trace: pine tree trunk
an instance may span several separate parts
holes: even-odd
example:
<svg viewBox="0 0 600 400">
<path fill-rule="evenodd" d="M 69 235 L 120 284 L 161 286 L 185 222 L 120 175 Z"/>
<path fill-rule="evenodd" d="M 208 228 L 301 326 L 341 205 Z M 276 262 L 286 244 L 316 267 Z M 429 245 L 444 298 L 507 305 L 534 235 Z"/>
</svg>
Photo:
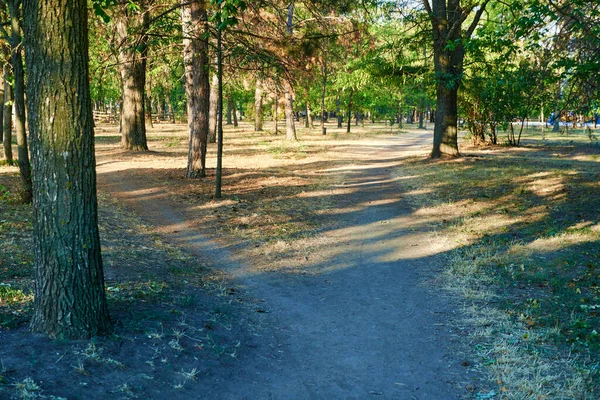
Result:
<svg viewBox="0 0 600 400">
<path fill-rule="evenodd" d="M 212 78 L 212 82 L 210 84 L 210 92 L 209 97 L 210 101 L 209 106 L 209 124 L 208 143 L 216 143 L 217 139 L 217 120 L 218 118 L 217 111 L 219 99 L 218 92 L 218 78 L 215 73 Z"/>
<path fill-rule="evenodd" d="M 186 178 L 196 178 L 206 176 L 206 154 L 208 137 L 209 105 L 208 97 L 210 92 L 208 69 L 208 40 L 205 35 L 207 27 L 207 16 L 205 0 L 194 1 L 188 4 L 186 0 L 182 0 L 182 22 L 184 37 L 184 51 L 185 85 L 187 100 L 187 112 L 189 133 L 188 162 L 186 173 Z"/>
<path fill-rule="evenodd" d="M 24 0 L 24 31 L 28 77 L 27 101 L 32 147 L 34 197 L 33 201 L 35 273 L 35 291 L 34 310 L 31 326 L 34 331 L 43 332 L 54 338 L 85 339 L 110 332 L 111 327 L 105 295 L 103 270 L 98 229 L 93 124 L 89 85 L 88 60 L 87 0 Z"/>
<path fill-rule="evenodd" d="M 145 122 L 145 97 L 147 42 L 146 32 L 148 23 L 148 12 L 142 12 L 130 11 L 124 6 L 121 11 L 122 15 L 117 18 L 116 25 L 119 41 L 122 45 L 119 54 L 119 70 L 123 86 L 123 102 L 121 112 L 121 122 L 122 134 L 121 147 L 127 150 L 136 151 L 148 151 Z M 139 34 L 143 36 L 131 43 L 129 32 L 130 24 L 141 30 Z"/>
<path fill-rule="evenodd" d="M 217 30 L 217 99 L 218 97 L 217 106 L 217 121 L 216 125 L 217 133 L 217 162 L 215 174 L 216 175 L 215 184 L 215 198 L 219 200 L 222 196 L 222 171 L 223 149 L 223 69 L 222 62 L 223 64 L 222 43 L 222 31 L 220 27 Z"/>
<path fill-rule="evenodd" d="M 154 126 L 152 118 L 152 82 L 149 76 L 146 80 L 146 84 L 144 96 L 145 101 L 145 105 L 146 121 L 148 121 L 150 127 L 154 129 Z"/>
<path fill-rule="evenodd" d="M 227 95 L 227 101 L 226 120 L 226 125 L 232 125 L 233 121 L 232 115 L 233 111 L 233 102 L 231 96 L 232 95 Z"/>
<path fill-rule="evenodd" d="M 12 73 L 12 69 L 9 64 L 5 64 L 3 69 L 4 71 L 4 108 L 2 125 L 3 123 L 3 140 L 4 156 L 5 160 L 12 162 L 13 161 L 12 146 L 12 120 L 13 88 L 8 81 Z"/>
<path fill-rule="evenodd" d="M 294 96 L 291 88 L 291 84 L 288 83 L 288 88 L 285 94 L 285 106 L 286 128 L 286 139 L 289 140 L 296 141 L 297 139 L 295 125 L 295 121 L 293 107 Z"/>
<path fill-rule="evenodd" d="M 255 112 L 254 131 L 263 131 L 263 93 L 261 85 L 261 81 L 257 79 L 256 84 L 255 94 L 254 101 Z"/>
<path fill-rule="evenodd" d="M 232 102 L 233 118 L 233 125 L 234 127 L 238 127 L 238 121 L 237 112 L 236 103 L 234 102 Z"/>
</svg>

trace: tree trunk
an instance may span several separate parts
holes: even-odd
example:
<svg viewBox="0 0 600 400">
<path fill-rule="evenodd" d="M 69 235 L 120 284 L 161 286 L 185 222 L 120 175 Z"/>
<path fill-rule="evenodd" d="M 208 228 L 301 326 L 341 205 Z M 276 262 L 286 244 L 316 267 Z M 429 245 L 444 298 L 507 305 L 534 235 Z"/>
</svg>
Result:
<svg viewBox="0 0 600 400">
<path fill-rule="evenodd" d="M 218 94 L 218 78 L 215 73 L 212 78 L 212 82 L 210 84 L 210 92 L 209 97 L 210 101 L 209 110 L 209 126 L 208 143 L 216 143 L 217 139 L 217 120 L 218 116 L 217 111 L 219 99 Z"/>
<path fill-rule="evenodd" d="M 261 81 L 257 79 L 256 84 L 255 94 L 254 101 L 255 112 L 254 131 L 263 131 L 263 93 L 261 85 Z"/>
<path fill-rule="evenodd" d="M 457 137 L 458 121 L 458 92 L 462 71 L 462 65 L 464 54 L 461 44 L 458 44 L 454 50 L 448 50 L 446 41 L 443 44 L 438 41 L 434 47 L 434 60 L 435 72 L 438 77 L 436 85 L 436 113 L 434 127 L 434 134 L 433 147 L 430 158 L 438 158 L 444 155 L 454 157 L 460 156 L 458 149 Z"/>
<path fill-rule="evenodd" d="M 323 135 L 326 135 L 325 120 L 326 120 L 325 113 L 325 102 L 327 82 L 327 70 L 325 60 L 323 60 L 322 63 L 322 74 L 323 78 L 322 81 L 321 104 L 321 131 Z"/>
<path fill-rule="evenodd" d="M 151 128 L 155 128 L 154 127 L 152 119 L 152 101 L 151 96 L 152 95 L 148 94 L 145 97 L 145 103 L 146 119 L 148 122 Z"/>
<path fill-rule="evenodd" d="M 273 113 L 274 130 L 274 134 L 277 135 L 278 133 L 278 112 L 279 98 L 279 94 L 277 93 L 276 92 L 275 97 Z"/>
<path fill-rule="evenodd" d="M 339 94 L 339 92 L 336 99 L 336 108 L 337 124 L 337 128 L 342 128 L 342 124 L 343 118 L 342 118 L 340 106 L 341 102 Z"/>
<path fill-rule="evenodd" d="M 223 60 L 222 51 L 222 31 L 219 27 L 217 30 L 217 94 L 218 98 L 217 105 L 217 160 L 216 171 L 215 194 L 215 198 L 218 199 L 222 197 L 222 169 L 223 147 L 223 71 L 222 64 Z"/>
<path fill-rule="evenodd" d="M 560 130 L 560 111 L 555 111 L 554 116 L 553 127 L 552 132 L 559 132 Z"/>
<path fill-rule="evenodd" d="M 347 125 L 347 133 L 350 133 L 351 129 L 351 123 L 352 107 L 352 103 L 353 91 L 351 90 L 349 95 L 348 102 L 348 107 L 347 112 L 348 110 Z"/>
<path fill-rule="evenodd" d="M 459 156 L 457 141 L 458 115 L 458 87 L 448 88 L 442 84 L 438 84 L 436 89 L 437 95 L 435 123 L 434 124 L 434 138 L 433 149 L 430 156 L 432 158 L 438 158 L 444 155 L 455 157 Z"/>
<path fill-rule="evenodd" d="M 422 0 L 429 15 L 432 26 L 434 57 L 434 68 L 436 79 L 436 112 L 434 126 L 434 134 L 433 147 L 430 158 L 438 158 L 444 155 L 452 157 L 459 156 L 457 139 L 458 117 L 458 90 L 461 83 L 465 50 L 463 41 L 470 38 L 476 27 L 486 7 L 488 0 L 484 1 L 476 10 L 467 30 L 463 32 L 461 25 L 469 16 L 471 9 L 467 7 L 463 8 L 460 0 L 432 0 L 430 5 L 429 0 Z"/>
<path fill-rule="evenodd" d="M 4 157 L 6 161 L 13 162 L 12 145 L 12 120 L 13 88 L 10 84 L 9 79 L 12 73 L 12 69 L 9 64 L 5 64 L 3 69 L 4 71 L 4 96 L 3 129 L 3 139 Z"/>
<path fill-rule="evenodd" d="M 306 114 L 305 127 L 310 129 L 314 129 L 311 108 L 309 98 L 308 99 L 309 93 L 307 88 L 306 91 L 306 99 L 307 97 L 306 104 Z"/>
<path fill-rule="evenodd" d="M 20 31 L 20 0 L 9 0 L 8 2 L 11 24 L 10 44 L 11 46 L 11 63 L 13 68 L 14 78 L 15 127 L 17 140 L 18 158 L 18 162 L 22 185 L 21 199 L 25 203 L 31 203 L 32 199 L 32 191 L 31 170 L 25 123 L 25 100 L 24 91 L 25 91 L 21 36 Z"/>
<path fill-rule="evenodd" d="M 176 123 L 175 114 L 175 108 L 174 106 L 172 97 L 169 95 L 167 95 L 167 104 L 168 110 L 170 114 L 171 119 L 171 123 L 175 124 Z M 164 106 L 163 109 L 164 111 Z"/>
<path fill-rule="evenodd" d="M 238 127 L 238 121 L 237 112 L 236 103 L 234 102 L 232 102 L 233 118 L 233 125 L 234 127 Z"/>
<path fill-rule="evenodd" d="M 418 112 L 419 123 L 419 129 L 425 129 L 425 108 L 426 110 L 425 104 L 425 100 L 423 99 L 421 99 L 419 113 Z"/>
<path fill-rule="evenodd" d="M 133 151 L 148 151 L 145 122 L 145 96 L 147 44 L 148 38 L 146 34 L 149 22 L 148 13 L 143 10 L 141 12 L 131 11 L 126 7 L 122 7 L 121 13 L 116 22 L 116 26 L 119 40 L 122 46 L 119 52 L 119 68 L 123 86 L 123 101 L 121 113 L 122 138 L 121 143 L 122 148 Z M 140 30 L 139 35 L 142 35 L 131 44 L 131 37 L 129 33 L 131 25 Z"/>
<path fill-rule="evenodd" d="M 87 0 L 24 0 L 24 31 L 28 77 L 27 96 L 32 147 L 34 196 L 33 203 L 35 286 L 34 312 L 31 323 L 32 330 L 45 333 L 54 338 L 88 339 L 92 336 L 109 333 L 111 328 L 104 288 L 104 279 L 98 228 L 93 123 L 89 86 L 88 63 Z"/>
<path fill-rule="evenodd" d="M 4 114 L 4 69 L 0 69 L 0 77 L 2 78 L 0 82 L 0 136 L 0 143 L 3 143 L 3 134 L 4 128 L 3 124 Z"/>
<path fill-rule="evenodd" d="M 208 99 L 210 91 L 208 68 L 208 40 L 205 34 L 207 29 L 207 13 L 205 0 L 197 0 L 188 4 L 187 0 L 182 0 L 182 24 L 184 36 L 183 44 L 184 48 L 183 52 L 185 77 L 185 86 L 187 101 L 187 113 L 189 134 L 188 161 L 186 173 L 186 178 L 197 178 L 206 176 L 206 157 L 209 123 L 209 103 Z"/>
<path fill-rule="evenodd" d="M 227 97 L 227 116 L 226 125 L 232 125 L 233 121 L 233 102 L 232 98 L 230 94 L 228 94 Z"/>
<path fill-rule="evenodd" d="M 290 82 L 286 82 L 287 87 L 285 95 L 285 106 L 286 128 L 286 139 L 289 140 L 296 141 L 297 139 L 296 133 L 294 113 L 293 106 L 294 99 L 293 90 Z"/>
<path fill-rule="evenodd" d="M 146 120 L 149 124 L 151 128 L 154 128 L 152 117 L 152 83 L 151 78 L 148 77 L 146 80 L 146 84 L 144 96 L 145 102 L 145 106 Z"/>
</svg>

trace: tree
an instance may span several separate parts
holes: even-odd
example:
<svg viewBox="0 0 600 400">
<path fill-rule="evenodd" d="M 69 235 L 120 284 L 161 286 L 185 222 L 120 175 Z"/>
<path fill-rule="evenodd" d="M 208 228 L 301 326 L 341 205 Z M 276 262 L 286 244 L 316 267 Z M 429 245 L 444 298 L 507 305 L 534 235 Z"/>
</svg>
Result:
<svg viewBox="0 0 600 400">
<path fill-rule="evenodd" d="M 212 19 L 216 26 L 217 36 L 217 46 L 216 50 L 217 56 L 217 94 L 218 98 L 217 105 L 217 162 L 215 192 L 215 198 L 221 198 L 222 170 L 223 138 L 223 48 L 222 43 L 223 35 L 223 31 L 230 27 L 235 26 L 238 22 L 237 14 L 246 10 L 246 2 L 243 0 L 211 0 L 211 3 L 215 5 L 217 9 Z"/>
<path fill-rule="evenodd" d="M 209 103 L 208 99 L 210 91 L 208 65 L 208 40 L 206 36 L 207 24 L 206 4 L 204 0 L 192 1 L 185 5 L 185 0 L 182 3 L 182 18 L 184 42 L 184 53 L 185 81 L 187 102 L 189 137 L 188 163 L 185 177 L 191 178 L 204 177 L 206 173 L 206 156 L 209 122 Z"/>
<path fill-rule="evenodd" d="M 22 48 L 20 28 L 20 12 L 21 0 L 8 0 L 8 4 L 11 26 L 9 39 L 11 50 L 11 61 L 14 78 L 14 90 L 15 126 L 17 142 L 18 162 L 22 185 L 21 199 L 25 203 L 31 203 L 32 199 L 32 191 L 31 170 L 25 123 L 25 101 L 24 94 L 25 90 L 23 61 L 22 58 Z"/>
<path fill-rule="evenodd" d="M 8 60 L 4 65 L 3 69 L 4 83 L 3 110 L 3 120 L 1 121 L 3 126 L 3 142 L 4 158 L 11 163 L 13 161 L 12 148 L 12 115 L 13 93 L 13 88 L 11 84 L 12 74 L 12 69 Z M 3 56 L 9 58 L 10 51 L 8 46 L 3 46 Z"/>
<path fill-rule="evenodd" d="M 104 279 L 97 220 L 96 180 L 92 113 L 88 74 L 87 0 L 24 0 L 24 26 L 27 69 L 28 73 L 27 102 L 32 150 L 34 196 L 33 200 L 34 220 L 35 289 L 34 311 L 31 326 L 34 331 L 43 332 L 54 338 L 68 338 L 81 339 L 108 333 L 111 329 L 104 287 Z"/>
<path fill-rule="evenodd" d="M 254 121 L 254 131 L 263 131 L 263 94 L 262 83 L 260 79 L 256 79 L 254 99 L 254 110 L 255 114 Z"/>
<path fill-rule="evenodd" d="M 122 132 L 122 140 L 121 145 L 124 149 L 136 151 L 148 151 L 145 122 L 145 96 L 146 66 L 147 62 L 149 17 L 146 4 L 143 0 L 137 7 L 133 7 L 131 3 L 119 7 L 117 17 L 115 21 L 120 46 L 119 55 L 119 66 L 123 90 L 123 95 L 121 116 Z"/>
<path fill-rule="evenodd" d="M 434 55 L 434 64 L 436 84 L 436 109 L 433 146 L 430 156 L 435 159 L 445 155 L 454 157 L 459 156 L 457 140 L 458 116 L 458 91 L 462 79 L 465 50 L 465 41 L 471 37 L 482 15 L 489 0 L 484 0 L 480 3 L 474 2 L 463 7 L 460 0 L 430 0 L 422 0 L 432 27 L 432 32 Z M 473 18 L 467 30 L 463 30 L 463 24 L 476 8 Z"/>
</svg>

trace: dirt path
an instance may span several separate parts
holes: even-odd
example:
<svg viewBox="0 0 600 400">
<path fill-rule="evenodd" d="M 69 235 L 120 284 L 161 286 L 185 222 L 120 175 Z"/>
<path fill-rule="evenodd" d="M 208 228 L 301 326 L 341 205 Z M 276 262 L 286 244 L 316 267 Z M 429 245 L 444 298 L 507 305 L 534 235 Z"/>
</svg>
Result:
<svg viewBox="0 0 600 400">
<path fill-rule="evenodd" d="M 343 188 L 348 189 L 339 218 L 338 228 L 324 233 L 322 238 L 328 250 L 309 265 L 310 273 L 302 275 L 268 272 L 238 261 L 240 257 L 221 245 L 207 240 L 201 229 L 190 224 L 187 210 L 158 189 L 149 187 L 149 183 L 124 171 L 107 173 L 99 168 L 99 186 L 123 200 L 146 222 L 157 227 L 166 236 L 199 257 L 207 258 L 217 267 L 231 274 L 240 286 L 260 303 L 259 307 L 269 313 L 267 334 L 249 344 L 247 356 L 242 356 L 227 376 L 213 376 L 211 384 L 206 386 L 207 398 L 238 399 L 315 399 L 319 398 L 344 399 L 384 398 L 395 399 L 450 399 L 468 397 L 467 386 L 472 378 L 461 364 L 465 356 L 460 353 L 461 344 L 451 325 L 456 309 L 455 303 L 440 291 L 432 281 L 441 268 L 443 248 L 430 240 L 427 219 L 413 215 L 397 185 L 394 170 L 399 158 L 410 152 L 426 152 L 431 137 L 429 133 L 401 136 L 391 139 L 384 145 L 362 145 L 354 150 L 369 154 L 374 162 L 346 166 L 330 172 L 342 174 Z"/>
</svg>

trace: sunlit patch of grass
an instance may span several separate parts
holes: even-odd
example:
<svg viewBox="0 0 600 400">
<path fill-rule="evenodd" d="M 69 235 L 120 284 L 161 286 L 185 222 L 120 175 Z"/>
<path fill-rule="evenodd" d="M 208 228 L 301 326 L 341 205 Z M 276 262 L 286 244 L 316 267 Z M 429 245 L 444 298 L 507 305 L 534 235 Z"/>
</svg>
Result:
<svg viewBox="0 0 600 400">
<path fill-rule="evenodd" d="M 277 158 L 305 158 L 307 155 L 307 146 L 301 142 L 292 142 L 285 140 L 280 140 L 282 141 L 270 143 L 266 150 L 270 154 Z"/>
<path fill-rule="evenodd" d="M 448 288 L 468 300 L 466 312 L 470 317 L 468 323 L 479 327 L 473 335 L 483 365 L 499 384 L 498 393 L 501 397 L 530 399 L 547 398 L 593 398 L 600 388 L 600 292 L 600 260 L 597 205 L 594 200 L 600 197 L 596 176 L 600 171 L 600 164 L 591 157 L 579 157 L 579 164 L 567 156 L 570 149 L 554 147 L 550 150 L 543 148 L 525 148 L 492 153 L 485 156 L 432 162 L 411 158 L 397 173 L 407 178 L 399 181 L 410 195 L 406 198 L 413 204 L 416 213 L 434 221 L 438 235 L 446 240 L 450 256 L 444 279 Z"/>
</svg>

